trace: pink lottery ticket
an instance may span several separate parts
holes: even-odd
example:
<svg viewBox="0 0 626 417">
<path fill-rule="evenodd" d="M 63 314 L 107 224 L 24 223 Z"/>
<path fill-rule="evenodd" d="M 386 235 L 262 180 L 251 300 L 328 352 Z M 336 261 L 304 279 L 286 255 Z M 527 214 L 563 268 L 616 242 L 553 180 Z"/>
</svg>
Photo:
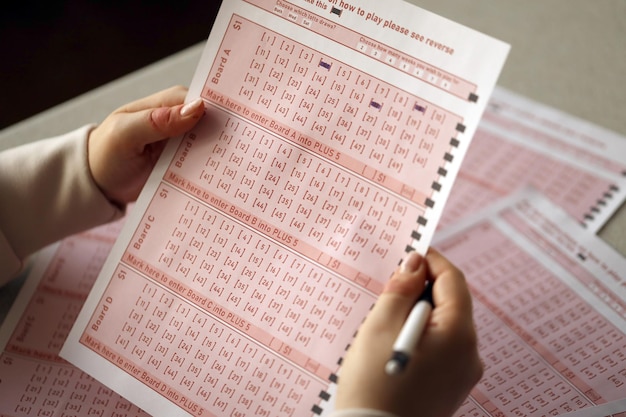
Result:
<svg viewBox="0 0 626 417">
<path fill-rule="evenodd" d="M 439 226 L 443 228 L 466 215 L 485 207 L 503 197 L 529 185 L 539 190 L 556 204 L 563 208 L 580 223 L 593 232 L 597 232 L 622 204 L 626 198 L 626 163 L 623 157 L 626 153 L 626 138 L 498 87 L 494 92 L 462 165 Z"/>
<path fill-rule="evenodd" d="M 121 228 L 121 221 L 66 239 L 39 254 L 23 288 L 1 330 L 0 377 L 0 417 L 58 416 L 92 416 L 140 417 L 148 416 L 137 407 L 74 366 L 60 358 L 58 354 L 100 270 Z"/>
<path fill-rule="evenodd" d="M 484 364 L 485 374 L 468 399 L 458 412 L 456 416 L 493 416 L 558 415 L 584 410 L 582 416 L 602 416 L 625 411 L 624 389 L 626 382 L 626 290 L 625 259 L 597 237 L 582 228 L 567 214 L 537 193 L 514 197 L 510 203 L 492 207 L 484 213 L 443 231 L 434 244 L 465 272 L 474 300 L 474 314 L 479 340 L 479 351 Z"/>
<path fill-rule="evenodd" d="M 135 207 L 63 349 L 62 356 L 154 415 L 299 416 L 325 414 L 345 350 L 392 270 L 410 247 L 423 252 L 428 247 L 453 181 L 507 53 L 509 46 L 404 3 L 365 1 L 353 9 L 328 2 L 253 0 L 224 2 L 191 85 L 189 96 L 205 99 L 206 117 L 191 131 L 169 145 Z M 418 30 L 410 25 L 419 16 L 423 23 Z"/>
</svg>

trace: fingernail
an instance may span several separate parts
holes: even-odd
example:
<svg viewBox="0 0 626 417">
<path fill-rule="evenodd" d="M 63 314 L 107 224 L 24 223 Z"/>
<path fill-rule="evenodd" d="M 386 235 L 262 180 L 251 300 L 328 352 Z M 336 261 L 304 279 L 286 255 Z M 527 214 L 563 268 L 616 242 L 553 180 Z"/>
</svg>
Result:
<svg viewBox="0 0 626 417">
<path fill-rule="evenodd" d="M 184 116 L 196 110 L 203 102 L 202 98 L 196 98 L 196 99 L 184 105 L 180 110 L 180 116 Z"/>
<path fill-rule="evenodd" d="M 410 251 L 403 260 L 400 267 L 400 272 L 405 273 L 409 273 L 417 271 L 422 261 L 422 257 L 419 253 L 415 251 Z"/>
</svg>

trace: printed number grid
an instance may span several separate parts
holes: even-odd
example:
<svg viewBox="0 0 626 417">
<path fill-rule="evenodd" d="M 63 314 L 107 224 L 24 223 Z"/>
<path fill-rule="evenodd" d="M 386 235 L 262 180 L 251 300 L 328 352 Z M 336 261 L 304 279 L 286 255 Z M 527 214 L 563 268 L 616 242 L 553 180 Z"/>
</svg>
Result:
<svg viewBox="0 0 626 417">
<path fill-rule="evenodd" d="M 504 415 L 554 415 L 621 398 L 626 377 L 624 373 L 626 337 L 586 302 L 497 228 L 486 221 L 438 244 L 465 273 L 474 298 L 474 313 L 485 374 L 469 399 L 458 412 L 457 416 Z"/>
<path fill-rule="evenodd" d="M 301 385 L 289 383 L 295 390 L 286 390 L 277 398 L 285 402 L 284 415 L 299 415 L 297 411 L 309 410 L 321 390 L 311 390 L 309 384 L 328 383 L 352 337 L 354 329 L 374 301 L 372 294 L 324 269 L 258 233 L 231 221 L 223 215 L 164 183 L 145 215 L 143 225 L 137 232 L 123 258 L 125 265 L 115 274 L 125 290 L 113 286 L 105 291 L 98 314 L 82 338 L 83 342 L 113 362 L 122 357 L 135 368 L 145 369 L 150 376 L 145 382 L 155 388 L 159 382 L 167 385 L 184 397 L 219 414 L 222 397 L 216 398 L 223 387 L 213 391 L 196 382 L 216 375 L 211 367 L 217 364 L 228 375 L 233 372 L 246 382 L 255 369 L 246 367 L 248 374 L 242 373 L 241 365 L 253 349 L 255 357 L 268 357 L 272 362 L 279 362 L 301 381 L 314 381 Z M 263 391 L 252 396 L 241 383 L 231 385 L 252 409 L 266 406 Z M 130 283 L 137 281 L 142 298 L 132 300 L 107 295 L 133 292 Z M 243 407 L 241 403 L 231 402 L 231 411 Z M 308 401 L 294 402 L 290 398 L 299 398 L 306 394 Z M 265 366 L 263 373 L 276 370 Z M 193 359 L 206 354 L 202 361 Z M 171 290 L 166 292 L 156 282 Z M 140 273 L 152 279 L 140 278 Z"/>
<path fill-rule="evenodd" d="M 378 294 L 382 287 L 381 278 L 388 270 L 358 271 L 358 266 L 371 255 L 388 262 L 394 262 L 410 240 L 410 234 L 402 231 L 417 229 L 421 210 L 400 197 L 365 181 L 350 172 L 275 138 L 245 122 L 230 118 L 216 109 L 213 113 L 213 128 L 217 130 L 220 117 L 225 120 L 217 142 L 195 141 L 205 133 L 197 130 L 186 136 L 165 178 L 167 182 L 191 194 L 217 209 L 225 212 L 251 227 L 327 265 Z M 342 263 L 333 267 L 331 258 Z"/>
<path fill-rule="evenodd" d="M 590 153 L 579 151 L 575 153 L 567 143 L 540 132 L 538 128 L 529 127 L 512 121 L 497 112 L 497 108 L 487 107 L 484 117 L 493 124 L 509 130 L 513 134 L 519 134 L 537 141 L 541 139 L 550 144 L 553 150 L 541 150 L 513 141 L 504 134 L 495 130 L 487 123 L 482 123 L 477 130 L 459 171 L 438 227 L 443 228 L 457 221 L 467 214 L 482 209 L 497 200 L 525 186 L 531 186 L 540 191 L 565 210 L 582 224 L 593 224 L 607 202 L 618 190 L 617 183 L 598 173 L 595 164 L 603 167 L 602 171 L 619 169 Z M 550 152 L 557 152 L 557 146 L 574 160 L 587 168 L 554 157 Z"/>
<path fill-rule="evenodd" d="M 315 14 L 287 1 L 276 2 L 272 0 L 250 0 L 249 3 L 301 26 L 326 38 L 331 38 L 338 43 L 403 72 L 463 99 L 476 102 L 479 98 L 476 94 L 476 85 L 429 63 L 420 60 L 388 45 L 380 43 L 378 39 L 370 38 L 363 33 L 338 24 L 336 20 L 327 19 L 327 15 Z M 340 3 L 338 7 L 332 6 L 331 13 L 341 17 L 342 9 Z M 423 36 L 413 31 L 410 38 L 423 40 Z M 374 20 L 377 17 L 374 12 L 371 16 Z"/>
<path fill-rule="evenodd" d="M 342 165 L 371 180 L 385 186 L 425 207 L 425 200 L 433 195 L 433 182 L 437 182 L 442 165 L 453 158 L 454 149 L 458 144 L 457 135 L 465 129 L 459 116 L 338 61 L 246 20 L 235 17 L 221 45 L 217 60 L 207 79 L 203 96 L 207 99 L 267 128 L 275 133 L 300 144 L 327 158 L 338 160 Z M 237 25 L 256 41 L 243 45 L 237 43 Z M 420 175 L 415 174 L 415 168 L 420 169 Z M 236 101 L 224 97 L 237 97 Z"/>
<path fill-rule="evenodd" d="M 147 415 L 123 398 L 78 369 L 61 359 L 58 354 L 104 261 L 121 226 L 120 221 L 63 240 L 52 257 L 42 278 L 0 357 L 0 415 L 16 417 L 45 416 L 76 416 L 143 417 Z"/>
<path fill-rule="evenodd" d="M 134 300 L 118 296 L 106 298 L 100 309 L 101 314 L 93 322 L 98 327 L 83 338 L 83 342 L 142 382 L 192 414 L 215 415 L 286 415 L 290 416 L 307 415 L 314 403 L 319 402 L 318 395 L 327 385 L 322 379 L 312 377 L 316 367 L 298 367 L 241 333 L 251 329 L 248 322 L 232 315 L 230 311 L 213 302 L 209 304 L 210 314 L 177 297 L 126 267 L 120 265 L 110 289 L 121 288 L 141 295 Z M 291 348 L 287 344 L 272 346 L 289 358 Z M 113 336 L 114 343 L 105 344 Z"/>
</svg>

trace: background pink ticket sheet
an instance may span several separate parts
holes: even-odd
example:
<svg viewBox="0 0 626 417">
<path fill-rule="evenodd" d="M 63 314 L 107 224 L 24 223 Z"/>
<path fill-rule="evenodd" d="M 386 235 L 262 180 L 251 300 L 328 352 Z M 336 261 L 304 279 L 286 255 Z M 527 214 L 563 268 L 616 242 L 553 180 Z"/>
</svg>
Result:
<svg viewBox="0 0 626 417">
<path fill-rule="evenodd" d="M 466 215 L 478 210 L 519 189 L 531 185 L 564 209 L 580 223 L 593 232 L 597 232 L 626 200 L 626 138 L 498 87 L 495 89 L 462 165 L 439 226 L 443 228 Z"/>
<path fill-rule="evenodd" d="M 125 417 L 147 416 L 140 409 L 74 366 L 60 358 L 58 354 L 100 270 L 121 227 L 120 222 L 89 231 L 66 239 L 39 254 L 36 262 L 0 331 L 2 350 L 0 356 L 0 417 L 57 416 L 69 415 Z"/>
<path fill-rule="evenodd" d="M 190 87 L 189 98 L 203 97 L 207 114 L 197 127 L 169 145 L 135 207 L 62 351 L 63 356 L 154 415 L 304 416 L 325 413 L 345 349 L 397 263 L 408 249 L 426 251 L 455 177 L 507 53 L 509 46 L 401 2 L 362 1 L 356 8 L 331 1 L 225 1 Z"/>
<path fill-rule="evenodd" d="M 626 401 L 624 395 L 626 360 L 626 260 L 594 235 L 583 229 L 570 217 L 539 194 L 516 198 L 509 206 L 493 207 L 482 215 L 445 230 L 434 244 L 465 272 L 474 300 L 474 313 L 479 339 L 479 351 L 485 367 L 485 374 L 457 415 L 469 416 L 558 415 L 588 408 L 588 416 L 604 416 L 606 413 L 591 413 L 595 409 L 611 403 L 613 412 L 626 411 Z"/>
</svg>

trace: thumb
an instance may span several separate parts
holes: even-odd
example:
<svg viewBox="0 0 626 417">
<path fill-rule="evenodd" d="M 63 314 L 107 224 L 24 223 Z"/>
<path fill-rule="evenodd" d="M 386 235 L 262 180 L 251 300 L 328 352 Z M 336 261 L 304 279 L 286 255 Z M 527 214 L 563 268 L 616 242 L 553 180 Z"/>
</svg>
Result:
<svg viewBox="0 0 626 417">
<path fill-rule="evenodd" d="M 370 314 L 374 326 L 383 325 L 388 327 L 392 325 L 395 329 L 389 329 L 397 333 L 415 304 L 416 301 L 424 289 L 428 270 L 428 266 L 424 259 L 419 253 L 412 251 L 406 257 L 387 283 L 382 293 L 375 304 Z"/>
</svg>

